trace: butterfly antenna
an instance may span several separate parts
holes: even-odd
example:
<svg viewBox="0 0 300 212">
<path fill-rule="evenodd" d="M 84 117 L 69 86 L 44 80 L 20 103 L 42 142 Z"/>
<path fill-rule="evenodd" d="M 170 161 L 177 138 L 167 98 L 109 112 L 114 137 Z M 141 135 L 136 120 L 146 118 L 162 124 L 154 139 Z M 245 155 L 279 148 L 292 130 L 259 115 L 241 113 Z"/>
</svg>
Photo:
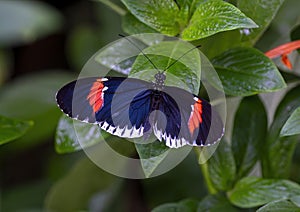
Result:
<svg viewBox="0 0 300 212">
<path fill-rule="evenodd" d="M 150 59 L 143 51 L 141 48 L 129 39 L 127 39 L 129 38 L 121 34 L 119 34 L 119 36 L 124 38 L 129 42 L 140 51 L 145 58 L 150 62 L 155 69 L 159 71 L 159 69 L 157 67 Z"/>
<path fill-rule="evenodd" d="M 182 55 L 174 61 L 166 68 L 164 69 L 162 73 L 163 73 L 175 64 L 183 57 L 187 54 L 195 49 L 202 47 L 200 46 L 202 45 L 198 45 L 192 48 L 187 51 Z"/>
</svg>

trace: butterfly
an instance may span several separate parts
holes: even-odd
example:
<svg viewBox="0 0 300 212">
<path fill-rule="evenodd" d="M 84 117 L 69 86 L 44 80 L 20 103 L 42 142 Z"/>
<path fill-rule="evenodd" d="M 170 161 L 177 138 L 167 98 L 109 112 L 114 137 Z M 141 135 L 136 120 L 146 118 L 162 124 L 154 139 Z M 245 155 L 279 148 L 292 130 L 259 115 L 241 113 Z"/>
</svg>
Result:
<svg viewBox="0 0 300 212">
<path fill-rule="evenodd" d="M 71 82 L 62 87 L 56 94 L 56 100 L 60 108 L 65 114 L 74 119 L 89 123 L 97 124 L 104 130 L 109 133 L 120 137 L 131 138 L 147 137 L 153 132 L 159 141 L 165 142 L 165 145 L 171 148 L 178 148 L 186 145 L 195 146 L 208 146 L 213 144 L 220 140 L 224 133 L 224 128 L 223 123 L 219 115 L 208 101 L 181 88 L 172 86 L 165 86 L 166 74 L 159 71 L 154 76 L 154 82 L 150 82 L 135 78 L 117 77 L 92 77 L 82 78 Z"/>
</svg>

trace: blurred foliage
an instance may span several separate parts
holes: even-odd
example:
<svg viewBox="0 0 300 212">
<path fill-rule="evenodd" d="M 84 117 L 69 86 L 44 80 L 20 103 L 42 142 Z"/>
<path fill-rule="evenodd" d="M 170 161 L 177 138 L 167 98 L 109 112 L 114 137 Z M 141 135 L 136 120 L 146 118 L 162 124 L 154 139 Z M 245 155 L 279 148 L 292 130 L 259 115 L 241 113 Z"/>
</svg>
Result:
<svg viewBox="0 0 300 212">
<path fill-rule="evenodd" d="M 52 33 L 59 29 L 62 25 L 62 17 L 60 13 L 50 6 L 46 4 L 35 1 L 14 1 L 4 0 L 0 2 L 0 12 L 1 16 L 0 20 L 0 46 L 6 46 L 17 45 L 24 42 L 28 42 L 32 41 L 41 37 Z"/>
<path fill-rule="evenodd" d="M 72 79 L 74 75 L 72 74 L 56 71 L 48 71 L 48 72 L 33 74 L 21 77 L 11 81 L 10 83 L 4 85 L 0 91 L 0 98 L 1 102 L 0 109 L 0 114 L 3 114 L 8 117 L 27 120 L 31 120 L 35 123 L 31 130 L 24 136 L 20 139 L 23 140 L 14 148 L 23 148 L 27 146 L 38 145 L 42 141 L 52 136 L 55 130 L 60 113 L 59 109 L 57 109 L 54 96 L 57 90 L 63 83 Z"/>
<path fill-rule="evenodd" d="M 20 121 L 3 117 L 0 116 L 0 145 L 16 139 L 20 137 L 25 134 L 25 133 L 33 124 L 33 122 L 27 121 Z"/>
<path fill-rule="evenodd" d="M 242 211 L 246 208 L 253 211 L 260 207 L 257 211 L 300 211 L 300 186 L 299 109 L 300 105 L 299 78 L 300 68 L 299 51 L 288 55 L 294 65 L 294 70 L 287 70 L 279 59 L 272 60 L 265 56 L 264 52 L 288 41 L 299 40 L 299 0 L 234 0 L 230 1 L 214 0 L 164 0 L 144 1 L 122 0 L 74 1 L 65 3 L 38 1 L 2 0 L 0 4 L 0 174 L 0 210 L 9 211 L 159 211 Z M 90 132 L 98 132 L 97 127 L 79 123 L 75 124 L 84 143 L 79 143 L 75 134 L 73 122 L 59 111 L 55 102 L 55 94 L 62 85 L 75 78 L 87 60 L 101 47 L 117 39 L 122 31 L 129 34 L 154 32 L 178 37 L 195 45 L 201 44 L 201 50 L 209 59 L 217 70 L 224 87 L 227 100 L 231 100 L 234 95 L 241 99 L 235 114 L 231 107 L 227 109 L 233 124 L 225 126 L 230 136 L 222 140 L 216 151 L 207 163 L 198 165 L 199 155 L 191 154 L 178 166 L 166 174 L 153 178 L 141 180 L 121 179 L 103 171 L 89 160 L 82 152 L 74 152 L 103 141 L 97 133 Z M 165 158 L 165 153 L 171 151 L 161 143 L 148 145 L 130 144 L 126 141 L 103 133 L 110 146 L 121 154 L 144 158 L 142 166 L 146 176 L 151 176 Z M 95 58 L 99 62 L 107 61 L 106 67 L 114 69 L 114 73 L 142 78 L 144 69 L 153 68 L 142 55 L 128 59 L 117 67 L 114 65 L 135 48 L 121 41 L 112 49 L 107 49 Z M 163 52 L 174 50 L 169 42 L 162 41 L 163 36 L 157 36 L 137 44 L 159 68 L 164 68 L 174 60 Z M 169 71 L 183 82 L 173 81 L 167 83 L 181 87 L 187 87 L 197 95 L 200 86 L 199 77 L 201 73 L 195 71 L 202 61 L 197 59 L 187 67 L 180 62 Z M 49 65 L 36 70 L 34 64 L 46 62 L 51 52 L 67 62 Z M 50 39 L 63 41 L 65 52 L 57 52 L 57 46 L 52 46 Z M 175 54 L 175 59 L 187 51 L 183 45 Z M 38 48 L 38 53 L 30 57 L 30 48 Z M 262 98 L 261 93 L 269 93 L 267 98 Z M 59 156 L 55 151 L 59 153 L 72 153 Z M 157 51 L 161 52 L 160 56 L 154 55 Z M 270 108 L 277 108 L 275 114 Z"/>
</svg>

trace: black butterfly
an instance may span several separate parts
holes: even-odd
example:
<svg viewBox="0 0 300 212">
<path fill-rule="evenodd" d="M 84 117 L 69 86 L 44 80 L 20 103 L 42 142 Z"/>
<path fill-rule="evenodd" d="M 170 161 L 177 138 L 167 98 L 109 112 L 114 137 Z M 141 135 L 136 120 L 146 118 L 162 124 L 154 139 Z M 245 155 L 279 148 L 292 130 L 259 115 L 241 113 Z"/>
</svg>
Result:
<svg viewBox="0 0 300 212">
<path fill-rule="evenodd" d="M 132 138 L 141 137 L 153 131 L 159 141 L 164 141 L 167 146 L 173 148 L 181 147 L 185 145 L 198 146 L 205 146 L 210 145 L 220 140 L 224 133 L 224 129 L 222 121 L 218 114 L 207 101 L 181 88 L 170 86 L 166 86 L 164 82 L 166 78 L 164 72 L 158 72 L 155 76 L 155 82 L 148 82 L 140 79 L 120 77 L 94 77 L 79 79 L 68 84 L 61 88 L 56 95 L 57 102 L 62 111 L 70 117 L 84 122 L 97 124 L 104 130 L 114 135 L 121 137 Z"/>
</svg>

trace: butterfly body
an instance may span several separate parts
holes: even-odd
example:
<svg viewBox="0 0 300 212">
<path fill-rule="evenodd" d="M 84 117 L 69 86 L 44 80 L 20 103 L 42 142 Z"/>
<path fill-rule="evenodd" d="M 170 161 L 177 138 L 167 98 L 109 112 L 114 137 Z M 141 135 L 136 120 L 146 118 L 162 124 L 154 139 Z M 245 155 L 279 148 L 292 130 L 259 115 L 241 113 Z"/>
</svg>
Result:
<svg viewBox="0 0 300 212">
<path fill-rule="evenodd" d="M 79 79 L 66 85 L 59 90 L 56 96 L 57 102 L 62 111 L 72 118 L 80 120 L 89 123 L 97 124 L 104 130 L 112 134 L 120 137 L 133 138 L 141 137 L 149 132 L 153 131 L 158 140 L 163 141 L 171 148 L 177 148 L 185 145 L 200 146 L 204 146 L 213 144 L 221 138 L 224 130 L 222 121 L 218 115 L 207 101 L 181 88 L 170 86 L 164 84 L 166 77 L 164 73 L 159 72 L 155 76 L 155 82 L 153 83 L 133 78 L 115 77 L 106 77 L 102 78 L 92 77 Z M 214 132 L 210 133 L 211 126 L 214 126 Z"/>
</svg>

